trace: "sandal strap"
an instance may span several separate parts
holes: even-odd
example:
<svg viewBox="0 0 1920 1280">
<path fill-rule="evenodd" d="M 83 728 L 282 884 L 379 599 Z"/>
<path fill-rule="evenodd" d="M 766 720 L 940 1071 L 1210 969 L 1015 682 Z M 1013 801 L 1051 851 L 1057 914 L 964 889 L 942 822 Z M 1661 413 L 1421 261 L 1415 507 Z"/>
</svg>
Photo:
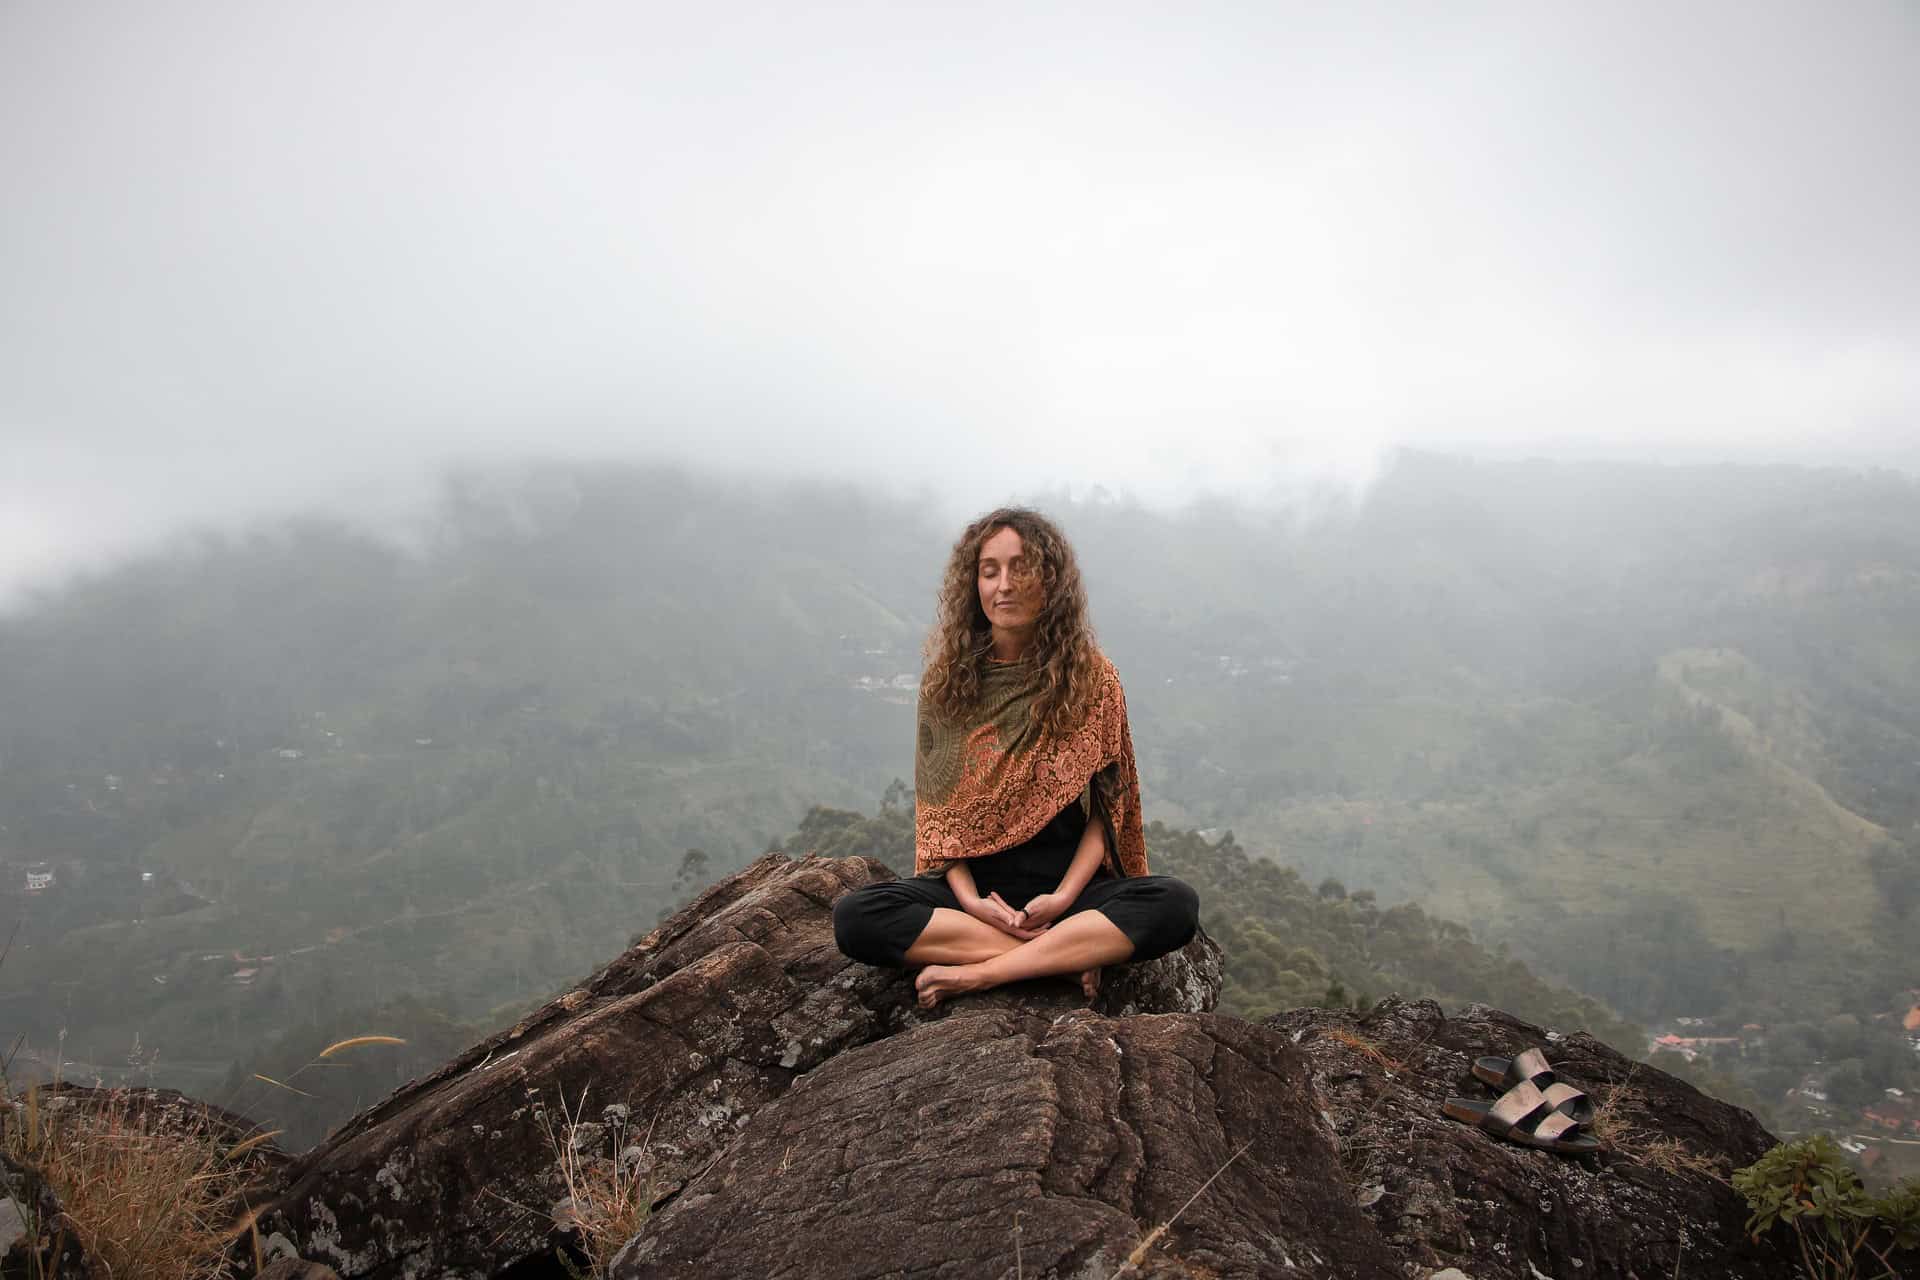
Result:
<svg viewBox="0 0 1920 1280">
<path fill-rule="evenodd" d="M 1554 1111 L 1570 1115 L 1588 1099 L 1584 1092 L 1566 1084 L 1555 1082 L 1544 1089 L 1543 1096 Z"/>
<path fill-rule="evenodd" d="M 1543 1089 L 1554 1083 L 1557 1077 L 1541 1050 L 1536 1047 L 1530 1047 L 1514 1057 L 1511 1062 L 1508 1073 L 1511 1079 L 1528 1081 Z"/>
<path fill-rule="evenodd" d="M 1482 1126 L 1499 1137 L 1505 1137 L 1516 1128 L 1525 1130 L 1542 1116 L 1552 1114 L 1551 1107 L 1539 1089 L 1523 1080 L 1508 1091 L 1488 1109 Z"/>
<path fill-rule="evenodd" d="M 1530 1135 L 1539 1141 L 1556 1142 L 1570 1139 L 1582 1129 L 1582 1125 L 1563 1112 L 1551 1111 L 1535 1125 Z"/>
</svg>

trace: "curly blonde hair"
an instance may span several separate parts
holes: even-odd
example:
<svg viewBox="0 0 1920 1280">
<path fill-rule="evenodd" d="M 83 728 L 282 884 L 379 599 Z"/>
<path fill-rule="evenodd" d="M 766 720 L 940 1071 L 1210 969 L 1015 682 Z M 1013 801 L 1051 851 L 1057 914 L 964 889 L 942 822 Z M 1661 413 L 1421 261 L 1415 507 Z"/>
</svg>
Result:
<svg viewBox="0 0 1920 1280">
<path fill-rule="evenodd" d="M 1031 572 L 1038 573 L 1043 597 L 1029 658 L 1040 668 L 1042 684 L 1032 711 L 1043 735 L 1062 738 L 1080 726 L 1096 694 L 1099 654 L 1090 624 L 1085 590 L 1075 554 L 1055 523 L 1031 509 L 1007 507 L 994 510 L 970 523 L 953 546 L 938 596 L 936 618 L 926 644 L 927 661 L 920 688 L 921 701 L 947 723 L 963 723 L 979 699 L 983 671 L 991 650 L 991 626 L 979 602 L 977 584 L 978 560 L 983 542 L 1005 527 L 1019 534 Z"/>
</svg>

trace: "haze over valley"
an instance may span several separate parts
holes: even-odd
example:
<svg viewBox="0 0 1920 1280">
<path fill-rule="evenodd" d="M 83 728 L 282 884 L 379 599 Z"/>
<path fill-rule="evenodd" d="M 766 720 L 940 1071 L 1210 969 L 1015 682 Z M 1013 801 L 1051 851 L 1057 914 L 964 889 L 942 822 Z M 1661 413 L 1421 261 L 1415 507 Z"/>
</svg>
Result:
<svg viewBox="0 0 1920 1280">
<path fill-rule="evenodd" d="M 406 549 L 338 524 L 306 519 L 193 538 L 24 603 L 0 622 L 0 890 L 21 928 L 0 979 L 5 1021 L 43 1067 L 54 1058 L 277 1106 L 246 1078 L 278 1049 L 290 1070 L 329 1036 L 405 1024 L 422 1048 L 354 1088 L 377 1092 L 601 963 L 705 883 L 772 847 L 858 846 L 905 869 L 899 826 L 920 642 L 950 527 L 914 507 L 848 486 L 745 484 L 666 467 L 554 464 L 449 475 L 425 545 Z M 1321 913 L 1260 922 L 1226 893 L 1202 911 L 1215 932 L 1265 931 L 1230 950 L 1229 1000 L 1245 1014 L 1391 985 L 1460 1000 L 1491 997 L 1495 960 L 1446 986 L 1432 961 L 1394 960 L 1400 903 L 1461 926 L 1559 989 L 1526 987 L 1536 1013 L 1672 1031 L 1678 1017 L 1763 1029 L 1753 1049 L 1699 1062 L 1753 1104 L 1779 1108 L 1807 1072 L 1836 1071 L 1876 1091 L 1917 1083 L 1898 1017 L 1920 979 L 1906 938 L 1920 894 L 1920 492 L 1899 472 L 1476 461 L 1404 453 L 1364 496 L 1313 514 L 1202 503 L 1171 514 L 1116 500 L 1046 502 L 1080 546 L 1102 641 L 1126 679 L 1150 821 L 1185 873 L 1202 879 L 1241 854 L 1299 872 L 1268 909 Z M 54 882 L 26 893 L 34 866 Z"/>
</svg>

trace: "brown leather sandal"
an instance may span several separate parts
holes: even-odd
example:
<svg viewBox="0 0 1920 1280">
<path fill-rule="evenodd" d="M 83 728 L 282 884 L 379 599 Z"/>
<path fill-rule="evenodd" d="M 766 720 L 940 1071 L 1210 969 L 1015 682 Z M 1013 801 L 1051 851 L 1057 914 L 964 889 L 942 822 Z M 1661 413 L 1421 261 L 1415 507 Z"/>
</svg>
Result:
<svg viewBox="0 0 1920 1280">
<path fill-rule="evenodd" d="M 1556 1074 L 1539 1048 L 1529 1048 L 1510 1060 L 1499 1057 L 1480 1057 L 1473 1064 L 1472 1071 L 1477 1078 L 1497 1089 L 1505 1090 L 1523 1081 L 1530 1083 L 1540 1090 L 1555 1110 L 1584 1126 L 1593 1123 L 1594 1107 L 1586 1093 L 1558 1081 Z"/>
<path fill-rule="evenodd" d="M 1543 1092 L 1523 1079 L 1493 1103 L 1451 1096 L 1443 1103 L 1443 1114 L 1484 1130 L 1497 1138 L 1522 1145 L 1565 1154 L 1586 1154 L 1602 1150 L 1602 1143 L 1583 1131 L 1583 1123 L 1556 1109 Z"/>
</svg>

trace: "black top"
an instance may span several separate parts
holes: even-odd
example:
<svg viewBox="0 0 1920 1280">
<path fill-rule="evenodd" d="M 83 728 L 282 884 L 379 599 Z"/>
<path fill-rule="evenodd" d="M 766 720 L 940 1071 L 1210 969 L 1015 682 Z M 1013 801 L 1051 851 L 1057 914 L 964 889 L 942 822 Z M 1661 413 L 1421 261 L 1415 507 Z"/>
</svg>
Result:
<svg viewBox="0 0 1920 1280">
<path fill-rule="evenodd" d="M 983 896 L 997 889 L 1013 901 L 1012 891 L 1027 892 L 1030 886 L 1041 885 L 1030 892 L 1049 892 L 1057 886 L 1071 864 L 1088 821 L 1077 798 L 1066 806 L 1037 833 L 1027 841 L 992 854 L 965 860 L 973 875 L 977 891 Z"/>
</svg>

